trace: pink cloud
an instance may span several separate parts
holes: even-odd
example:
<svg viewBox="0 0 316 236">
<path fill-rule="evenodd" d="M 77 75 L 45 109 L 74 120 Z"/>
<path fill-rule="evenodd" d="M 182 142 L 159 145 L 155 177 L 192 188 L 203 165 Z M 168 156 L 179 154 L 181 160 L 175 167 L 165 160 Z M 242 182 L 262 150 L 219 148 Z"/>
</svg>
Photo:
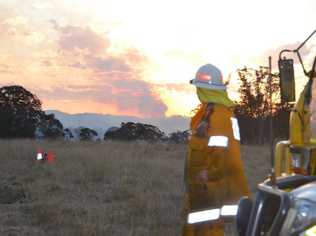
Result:
<svg viewBox="0 0 316 236">
<path fill-rule="evenodd" d="M 87 105 L 89 101 L 96 106 L 101 106 L 105 110 L 127 115 L 135 115 L 143 117 L 163 117 L 167 111 L 167 107 L 156 92 L 154 85 L 144 81 L 143 75 L 143 71 L 147 66 L 149 61 L 141 52 L 134 48 L 130 48 L 118 55 L 114 55 L 107 49 L 111 46 L 110 41 L 105 34 L 97 32 L 88 27 L 82 27 L 69 25 L 61 26 L 55 21 L 51 21 L 53 28 L 57 34 L 57 39 L 51 37 L 48 43 L 29 51 L 24 41 L 25 37 L 23 31 L 15 31 L 20 39 L 17 41 L 12 42 L 12 48 L 6 49 L 11 61 L 7 63 L 5 60 L 0 61 L 0 73 L 4 76 L 12 71 L 13 75 L 9 78 L 17 77 L 21 78 L 18 82 L 25 81 L 20 84 L 36 94 L 43 102 L 44 107 L 47 100 L 51 109 L 53 104 L 57 107 L 63 107 L 65 101 L 71 103 L 84 113 L 87 110 L 91 111 L 91 107 L 79 106 L 80 102 Z M 14 26 L 0 25 L 0 31 L 9 32 L 11 28 L 15 29 Z M 36 73 L 32 74 L 31 70 L 24 70 L 25 67 L 23 63 L 31 68 L 37 68 Z M 19 50 L 15 51 L 14 48 L 23 48 L 26 57 L 21 56 Z M 51 28 L 41 34 L 48 37 L 51 32 Z M 45 86 L 41 83 L 37 83 L 36 79 L 42 79 L 45 78 Z M 22 63 L 22 58 L 27 58 Z M 72 105 L 67 105 L 68 109 Z M 43 40 L 45 43 L 49 40 Z M 78 73 L 78 79 L 75 77 Z"/>
<path fill-rule="evenodd" d="M 68 51 L 81 50 L 86 50 L 90 53 L 95 54 L 100 54 L 104 53 L 109 46 L 110 42 L 107 38 L 100 35 L 95 32 L 88 27 L 83 28 L 76 26 L 70 26 L 60 27 L 56 22 L 52 21 L 50 22 L 54 22 L 54 28 L 60 33 L 60 37 L 58 41 L 58 44 L 62 50 Z"/>
<path fill-rule="evenodd" d="M 59 52 L 60 62 L 65 64 L 66 68 L 74 70 L 81 70 L 90 73 L 87 76 L 85 85 L 74 83 L 62 86 L 57 86 L 47 89 L 38 89 L 37 92 L 40 98 L 59 101 L 65 100 L 70 101 L 89 101 L 100 104 L 100 106 L 116 107 L 119 112 L 126 115 L 132 114 L 144 117 L 163 117 L 167 110 L 167 106 L 163 103 L 158 94 L 154 92 L 154 85 L 144 81 L 142 77 L 142 71 L 147 66 L 148 60 L 141 52 L 134 48 L 128 49 L 119 55 L 113 55 L 107 50 L 111 42 L 107 39 L 105 34 L 98 33 L 89 28 L 84 28 L 76 26 L 68 26 L 60 27 L 57 22 L 51 21 L 58 34 L 57 44 Z M 43 65 L 48 67 L 52 64 L 43 60 Z"/>
<path fill-rule="evenodd" d="M 143 62 L 141 55 L 136 49 L 129 50 L 119 57 L 111 55 L 107 50 L 110 45 L 110 41 L 106 37 L 106 35 L 95 32 L 88 27 L 84 28 L 76 26 L 69 26 L 61 27 L 55 21 L 51 21 L 59 34 L 58 44 L 62 57 L 67 57 L 66 61 L 72 62 L 68 64 L 68 66 L 80 69 L 88 69 L 96 71 L 94 72 L 108 73 L 113 71 L 126 72 L 131 72 L 131 69 L 129 65 L 130 62 L 135 65 Z"/>
<path fill-rule="evenodd" d="M 55 87 L 49 90 L 37 89 L 36 92 L 40 98 L 46 99 L 65 100 L 71 100 L 75 101 L 80 100 L 91 101 L 105 105 L 114 106 L 121 111 L 120 114 L 129 115 L 132 110 L 134 114 L 144 117 L 163 117 L 167 109 L 166 105 L 161 100 L 159 96 L 153 92 L 151 84 L 144 81 L 124 79 L 118 80 L 107 79 L 103 81 L 100 78 L 100 83 L 96 85 L 73 85 L 65 87 Z"/>
<path fill-rule="evenodd" d="M 128 72 L 130 71 L 130 67 L 127 64 L 126 60 L 123 59 L 125 58 L 107 57 L 98 57 L 91 55 L 87 56 L 86 55 L 85 61 L 86 59 L 86 68 L 90 68 L 95 70 L 98 71 L 113 71 Z"/>
</svg>

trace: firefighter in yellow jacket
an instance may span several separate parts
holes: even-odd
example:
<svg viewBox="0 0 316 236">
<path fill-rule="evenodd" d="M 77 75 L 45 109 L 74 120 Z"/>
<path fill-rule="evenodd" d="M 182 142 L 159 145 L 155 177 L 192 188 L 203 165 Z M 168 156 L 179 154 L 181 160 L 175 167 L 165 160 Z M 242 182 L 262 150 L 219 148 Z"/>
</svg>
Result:
<svg viewBox="0 0 316 236">
<path fill-rule="evenodd" d="M 197 72 L 196 77 L 190 82 L 197 87 L 197 94 L 201 104 L 198 110 L 191 120 L 191 124 L 192 136 L 189 142 L 188 154 L 186 158 L 185 177 L 186 184 L 185 205 L 185 209 L 186 217 L 189 213 L 211 208 L 218 209 L 225 205 L 237 204 L 240 197 L 249 195 L 249 192 L 240 156 L 240 137 L 238 123 L 233 114 L 234 103 L 227 97 L 226 86 L 223 82 L 221 71 L 216 67 L 210 64 L 202 66 Z M 183 230 L 183 236 L 211 236 L 224 235 L 224 225 L 221 219 L 214 221 L 195 224 L 185 223 Z"/>
</svg>

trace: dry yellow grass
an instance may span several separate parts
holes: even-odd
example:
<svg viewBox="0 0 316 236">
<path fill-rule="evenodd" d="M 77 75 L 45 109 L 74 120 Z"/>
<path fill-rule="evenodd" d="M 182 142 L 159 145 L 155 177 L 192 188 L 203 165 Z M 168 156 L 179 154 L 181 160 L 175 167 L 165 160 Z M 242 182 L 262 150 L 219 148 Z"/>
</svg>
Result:
<svg viewBox="0 0 316 236">
<path fill-rule="evenodd" d="M 10 141 L 0 141 L 0 184 L 4 182 L 17 182 L 23 184 L 25 191 L 26 198 L 19 203 L 11 204 L 0 204 L 0 235 L 77 235 L 106 235 L 121 236 L 126 235 L 145 236 L 175 236 L 180 235 L 182 221 L 181 214 L 183 194 L 183 171 L 186 149 L 185 145 L 159 144 L 150 144 L 143 142 L 133 142 L 129 143 L 119 142 L 80 143 L 64 142 L 37 142 L 29 140 L 12 140 Z M 268 174 L 268 149 L 264 147 L 243 147 L 243 155 L 250 184 L 252 191 L 258 181 Z M 37 147 L 52 151 L 56 154 L 57 160 L 54 164 L 42 164 L 35 161 Z"/>
</svg>

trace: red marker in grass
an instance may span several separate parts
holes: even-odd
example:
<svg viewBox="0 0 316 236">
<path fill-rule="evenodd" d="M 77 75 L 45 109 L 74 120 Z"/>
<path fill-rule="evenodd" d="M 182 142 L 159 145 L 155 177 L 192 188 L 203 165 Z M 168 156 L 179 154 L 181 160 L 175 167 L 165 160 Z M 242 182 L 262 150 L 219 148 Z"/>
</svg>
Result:
<svg viewBox="0 0 316 236">
<path fill-rule="evenodd" d="M 55 156 L 50 150 L 47 155 L 47 162 L 50 163 L 54 162 L 55 160 Z"/>
</svg>

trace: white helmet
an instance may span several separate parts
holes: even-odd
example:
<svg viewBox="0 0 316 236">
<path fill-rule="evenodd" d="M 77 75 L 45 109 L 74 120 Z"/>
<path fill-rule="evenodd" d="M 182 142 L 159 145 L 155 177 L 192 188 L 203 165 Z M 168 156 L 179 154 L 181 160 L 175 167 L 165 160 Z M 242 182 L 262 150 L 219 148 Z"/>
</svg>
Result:
<svg viewBox="0 0 316 236">
<path fill-rule="evenodd" d="M 221 72 L 218 68 L 213 65 L 209 64 L 206 64 L 199 68 L 194 79 L 189 82 L 197 87 L 199 87 L 208 89 L 225 90 L 226 90 L 226 86 L 223 82 L 223 77 Z"/>
</svg>

